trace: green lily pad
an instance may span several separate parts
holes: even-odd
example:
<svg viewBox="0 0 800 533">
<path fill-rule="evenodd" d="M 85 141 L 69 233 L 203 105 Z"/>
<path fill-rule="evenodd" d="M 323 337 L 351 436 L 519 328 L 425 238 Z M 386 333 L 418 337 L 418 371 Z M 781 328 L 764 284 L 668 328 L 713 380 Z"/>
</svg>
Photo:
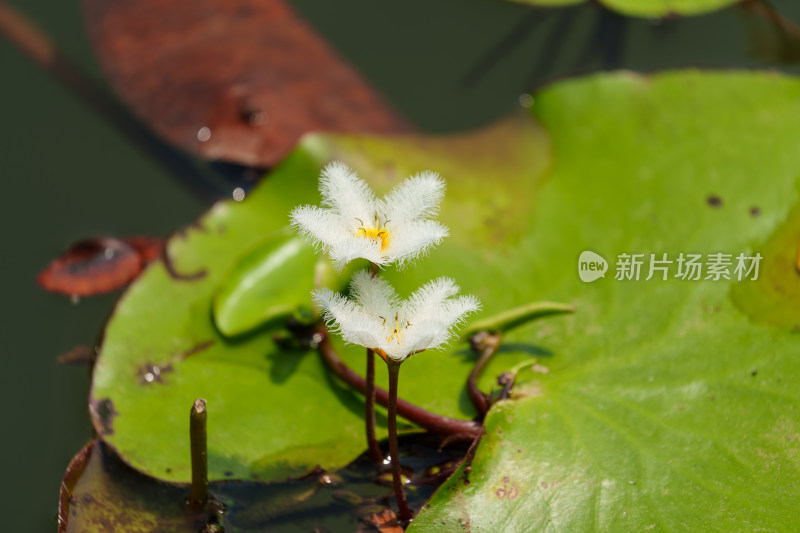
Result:
<svg viewBox="0 0 800 533">
<path fill-rule="evenodd" d="M 537 340 L 557 353 L 519 376 L 515 395 L 490 410 L 484 435 L 467 472 L 464 465 L 437 493 L 412 524 L 410 531 L 795 531 L 800 524 L 794 488 L 800 485 L 797 333 L 786 315 L 781 321 L 760 312 L 778 306 L 789 310 L 786 294 L 796 294 L 800 280 L 794 262 L 800 213 L 797 208 L 800 128 L 792 118 L 800 111 L 800 82 L 772 75 L 683 73 L 646 78 L 622 74 L 560 84 L 536 96 L 535 115 L 552 135 L 554 164 L 540 193 L 524 248 L 531 250 L 529 270 L 513 269 L 527 284 L 547 286 L 550 299 L 573 298 L 577 312 L 566 321 L 549 321 Z M 676 280 L 677 264 L 665 281 L 659 272 L 647 282 L 649 254 L 677 258 L 681 252 L 764 255 L 758 280 Z M 595 251 L 609 260 L 609 274 L 591 283 L 582 283 L 577 274 L 578 257 L 583 250 Z M 641 280 L 614 280 L 622 253 L 647 253 Z M 786 290 L 775 291 L 776 279 Z"/>
<path fill-rule="evenodd" d="M 739 0 L 599 0 L 604 6 L 627 16 L 648 17 L 663 17 L 671 15 L 699 15 L 739 3 Z M 586 0 L 510 0 L 510 1 L 544 7 L 557 7 L 580 4 Z"/>
<path fill-rule="evenodd" d="M 498 374 L 535 357 L 539 362 L 519 372 L 514 396 L 490 410 L 486 433 L 467 469 L 452 477 L 410 527 L 419 530 L 557 530 L 795 530 L 800 522 L 791 487 L 799 486 L 797 333 L 782 320 L 759 320 L 752 310 L 787 304 L 783 291 L 742 289 L 760 281 L 654 279 L 614 280 L 618 254 L 742 253 L 767 255 L 789 243 L 797 224 L 797 184 L 800 166 L 800 82 L 773 74 L 684 72 L 645 77 L 622 73 L 557 84 L 535 96 L 534 118 L 516 117 L 486 130 L 448 137 L 309 136 L 243 203 L 221 202 L 184 237 L 170 242 L 170 254 L 179 272 L 207 272 L 200 280 L 173 279 L 160 263 L 152 265 L 124 296 L 108 326 L 102 354 L 95 368 L 91 403 L 96 430 L 134 467 L 165 479 L 188 480 L 188 444 L 185 408 L 195 397 L 206 397 L 216 416 L 209 419 L 209 475 L 277 479 L 317 465 L 339 467 L 363 450 L 362 402 L 328 373 L 314 352 L 281 352 L 267 333 L 229 341 L 216 332 L 211 318 L 212 296 L 238 255 L 284 224 L 293 205 L 317 202 L 317 174 L 324 162 L 339 158 L 354 167 L 382 193 L 409 174 L 431 167 L 449 180 L 441 217 L 453 235 L 414 267 L 385 274 L 405 294 L 435 276 L 450 275 L 485 304 L 476 321 L 537 300 L 568 302 L 577 312 L 510 331 L 479 384 L 488 392 Z M 475 357 L 461 342 L 444 351 L 419 354 L 402 365 L 400 395 L 444 415 L 467 417 L 474 415 L 463 386 Z M 587 284 L 578 278 L 578 257 L 587 249 L 603 256 L 611 263 L 606 277 Z M 794 263 L 765 261 L 762 267 L 793 287 L 799 282 Z M 362 349 L 340 347 L 344 359 L 358 371 L 364 366 Z M 169 370 L 148 381 L 154 366 Z"/>
</svg>

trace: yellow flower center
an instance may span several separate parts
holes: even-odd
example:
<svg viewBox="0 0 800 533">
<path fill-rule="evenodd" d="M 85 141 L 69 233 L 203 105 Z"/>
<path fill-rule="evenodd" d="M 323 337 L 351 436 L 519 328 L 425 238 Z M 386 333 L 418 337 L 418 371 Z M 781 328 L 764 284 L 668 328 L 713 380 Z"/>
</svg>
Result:
<svg viewBox="0 0 800 533">
<path fill-rule="evenodd" d="M 399 314 L 396 314 L 395 319 L 395 323 L 394 327 L 390 333 L 387 337 L 387 343 L 391 343 L 393 339 L 399 344 L 402 337 L 402 333 L 399 324 L 399 319 L 398 321 Z"/>
<path fill-rule="evenodd" d="M 388 333 L 386 339 L 388 344 L 392 342 L 392 341 L 396 341 L 398 345 L 401 344 L 401 340 L 403 336 L 403 331 L 411 325 L 407 320 L 405 326 L 401 328 L 399 318 L 399 313 L 396 313 L 394 320 L 394 327 L 390 330 L 387 329 Z M 383 316 L 378 317 L 381 318 L 385 327 L 386 324 L 386 320 Z"/>
<path fill-rule="evenodd" d="M 378 215 L 376 212 L 374 219 L 374 224 L 371 226 L 365 226 L 363 221 L 360 219 L 356 219 L 360 224 L 357 230 L 357 235 L 360 237 L 378 242 L 380 242 L 380 252 L 384 251 L 388 248 L 390 241 L 389 231 L 387 230 L 386 225 L 389 221 L 385 221 L 383 224 L 379 223 Z"/>
</svg>

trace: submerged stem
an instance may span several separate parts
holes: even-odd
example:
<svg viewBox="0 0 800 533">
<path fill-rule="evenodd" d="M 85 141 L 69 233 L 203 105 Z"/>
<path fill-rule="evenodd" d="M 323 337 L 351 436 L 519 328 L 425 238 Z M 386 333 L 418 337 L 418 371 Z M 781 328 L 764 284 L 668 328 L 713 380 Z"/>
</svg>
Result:
<svg viewBox="0 0 800 533">
<path fill-rule="evenodd" d="M 404 524 L 411 520 L 411 513 L 407 503 L 403 487 L 403 481 L 400 466 L 399 449 L 397 435 L 397 427 L 396 423 L 397 413 L 398 380 L 399 376 L 400 363 L 391 363 L 387 362 L 389 374 L 389 390 L 388 413 L 389 437 L 389 445 L 393 482 L 394 489 L 399 511 L 398 518 Z"/>
<path fill-rule="evenodd" d="M 368 447 L 370 458 L 374 463 L 379 464 L 382 459 L 382 454 L 376 438 L 375 427 L 375 357 L 373 351 L 368 348 L 366 352 L 367 363 L 366 370 L 365 397 L 365 412 L 366 434 Z"/>
<path fill-rule="evenodd" d="M 205 399 L 197 398 L 194 403 L 190 413 L 190 440 L 192 473 L 191 490 L 189 501 L 190 506 L 199 509 L 204 507 L 208 501 L 207 449 L 207 428 L 206 424 L 207 416 Z"/>
</svg>

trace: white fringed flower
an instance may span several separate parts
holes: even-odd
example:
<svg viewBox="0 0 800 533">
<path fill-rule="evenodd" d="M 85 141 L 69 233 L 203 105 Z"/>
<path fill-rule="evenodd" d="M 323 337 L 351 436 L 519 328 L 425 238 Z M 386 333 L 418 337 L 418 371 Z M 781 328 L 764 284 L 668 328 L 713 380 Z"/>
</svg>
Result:
<svg viewBox="0 0 800 533">
<path fill-rule="evenodd" d="M 409 299 L 401 301 L 389 283 L 367 271 L 355 273 L 350 288 L 353 300 L 327 289 L 316 290 L 313 294 L 314 301 L 322 307 L 328 325 L 342 336 L 345 341 L 372 349 L 388 362 L 400 363 L 410 355 L 429 349 L 438 348 L 451 338 L 453 328 L 464 320 L 467 314 L 480 309 L 480 302 L 473 296 L 461 296 L 454 298 L 459 289 L 452 279 L 444 277 L 433 280 L 412 294 Z"/>
<path fill-rule="evenodd" d="M 305 238 L 325 248 L 339 272 L 350 260 L 364 258 L 380 266 L 396 262 L 402 264 L 424 253 L 448 235 L 448 228 L 430 218 L 437 214 L 439 204 L 444 195 L 445 183 L 436 173 L 428 171 L 413 176 L 396 187 L 383 199 L 377 199 L 365 182 L 358 178 L 354 172 L 341 162 L 332 162 L 323 169 L 320 184 L 322 206 L 300 206 L 291 212 L 291 222 Z"/>
</svg>

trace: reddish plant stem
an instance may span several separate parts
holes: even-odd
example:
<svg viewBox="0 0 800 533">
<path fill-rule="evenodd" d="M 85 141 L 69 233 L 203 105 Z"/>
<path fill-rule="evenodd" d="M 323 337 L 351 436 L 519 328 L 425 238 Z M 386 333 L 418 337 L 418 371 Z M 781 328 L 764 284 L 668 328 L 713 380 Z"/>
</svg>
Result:
<svg viewBox="0 0 800 533">
<path fill-rule="evenodd" d="M 497 351 L 501 343 L 501 335 L 498 333 L 490 333 L 482 331 L 472 337 L 471 342 L 473 350 L 478 351 L 480 355 L 468 377 L 467 384 L 467 389 L 469 397 L 481 416 L 485 415 L 489 408 L 489 397 L 478 388 L 477 382 L 488 363 Z"/>
<path fill-rule="evenodd" d="M 399 511 L 398 517 L 402 524 L 407 524 L 411 518 L 411 512 L 407 503 L 403 487 L 402 473 L 401 473 L 396 421 L 397 413 L 398 380 L 400 367 L 400 363 L 387 363 L 389 374 L 389 392 L 388 413 L 389 445 L 393 483 L 394 489 Z"/>
<path fill-rule="evenodd" d="M 365 395 L 365 412 L 366 434 L 368 447 L 370 458 L 374 463 L 379 464 L 382 459 L 382 453 L 377 440 L 375 430 L 375 357 L 372 350 L 366 349 L 366 356 L 367 361 L 366 372 Z"/>
<path fill-rule="evenodd" d="M 448 436 L 448 442 L 470 442 L 481 434 L 481 424 L 471 420 L 463 420 L 446 417 L 430 412 L 402 399 L 397 399 L 397 412 L 400 416 L 421 427 L 434 433 Z M 327 366 L 341 379 L 353 388 L 364 394 L 366 390 L 366 381 L 343 362 L 330 343 L 326 331 L 322 330 L 323 339 L 320 343 L 318 349 Z M 375 386 L 375 399 L 381 405 L 387 408 L 389 396 L 386 390 Z"/>
</svg>

